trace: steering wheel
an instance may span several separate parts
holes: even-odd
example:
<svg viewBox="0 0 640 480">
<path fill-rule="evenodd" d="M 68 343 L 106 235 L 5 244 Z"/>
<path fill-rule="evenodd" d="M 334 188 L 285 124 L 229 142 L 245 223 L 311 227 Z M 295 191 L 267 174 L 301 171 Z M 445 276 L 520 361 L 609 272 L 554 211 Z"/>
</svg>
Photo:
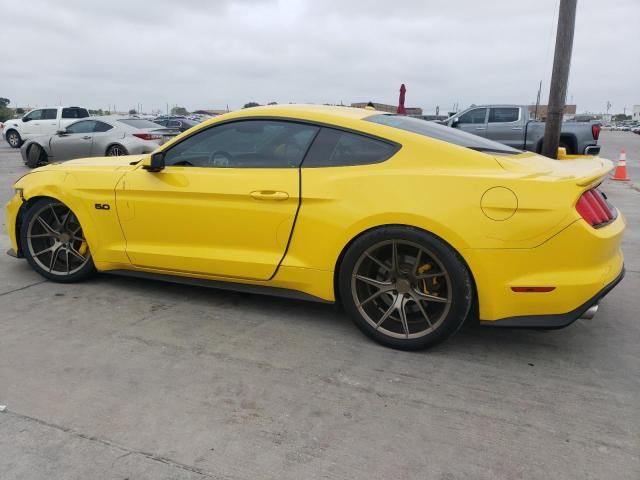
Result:
<svg viewBox="0 0 640 480">
<path fill-rule="evenodd" d="M 229 153 L 222 150 L 218 150 L 213 152 L 209 155 L 208 162 L 210 166 L 222 167 L 226 167 L 230 165 L 233 160 L 233 156 Z M 216 157 L 224 157 L 220 158 L 216 159 Z"/>
</svg>

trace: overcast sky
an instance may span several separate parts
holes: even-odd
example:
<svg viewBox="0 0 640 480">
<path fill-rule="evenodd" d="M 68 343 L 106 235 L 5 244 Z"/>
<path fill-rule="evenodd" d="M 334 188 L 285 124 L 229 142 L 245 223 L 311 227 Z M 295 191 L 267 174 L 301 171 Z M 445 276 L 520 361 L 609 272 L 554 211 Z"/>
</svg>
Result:
<svg viewBox="0 0 640 480">
<path fill-rule="evenodd" d="M 68 104 L 106 109 L 109 103 L 124 111 L 141 103 L 145 112 L 177 104 L 188 109 L 238 107 L 247 102 L 349 103 L 368 100 L 396 104 L 400 83 L 407 85 L 407 106 L 420 106 L 427 112 L 450 110 L 456 102 L 461 108 L 473 103 L 528 103 L 535 100 L 539 80 L 543 81 L 543 102 L 547 99 L 552 63 L 558 0 L 447 0 L 244 0 L 102 1 L 0 0 L 2 52 L 0 63 L 0 97 L 10 98 L 13 106 Z M 613 113 L 640 103 L 640 0 L 579 0 L 568 99 L 578 105 L 578 111 L 604 112 L 609 99 Z"/>
</svg>

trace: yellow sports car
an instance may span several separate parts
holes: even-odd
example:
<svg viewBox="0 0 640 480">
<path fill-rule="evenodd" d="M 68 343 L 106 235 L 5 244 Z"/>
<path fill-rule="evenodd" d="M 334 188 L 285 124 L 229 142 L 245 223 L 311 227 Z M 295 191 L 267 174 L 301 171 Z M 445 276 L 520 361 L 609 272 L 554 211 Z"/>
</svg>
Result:
<svg viewBox="0 0 640 480">
<path fill-rule="evenodd" d="M 63 283 L 81 280 L 100 270 L 254 292 L 341 303 L 364 333 L 386 345 L 403 349 L 420 349 L 449 337 L 470 317 L 494 326 L 559 328 L 594 312 L 600 299 L 621 279 L 624 271 L 620 246 L 625 222 L 598 187 L 613 166 L 608 160 L 593 158 L 552 160 L 419 119 L 354 108 L 290 105 L 247 109 L 217 117 L 182 134 L 149 155 L 82 159 L 41 167 L 15 183 L 16 194 L 7 206 L 7 224 L 14 256 L 23 257 L 45 278 Z"/>
</svg>

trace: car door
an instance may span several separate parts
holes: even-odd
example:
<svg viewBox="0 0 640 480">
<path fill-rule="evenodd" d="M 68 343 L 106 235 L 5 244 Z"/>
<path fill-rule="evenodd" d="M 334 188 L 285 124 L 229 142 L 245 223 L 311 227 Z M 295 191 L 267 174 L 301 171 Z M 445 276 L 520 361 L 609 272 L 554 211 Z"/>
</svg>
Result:
<svg viewBox="0 0 640 480">
<path fill-rule="evenodd" d="M 50 142 L 51 153 L 54 161 L 65 160 L 90 156 L 95 126 L 96 122 L 92 120 L 82 120 L 69 125 L 63 133 L 53 135 Z"/>
<path fill-rule="evenodd" d="M 42 112 L 41 119 L 38 123 L 38 134 L 43 135 L 52 135 L 59 129 L 57 115 L 59 111 L 55 108 L 48 109 L 43 109 Z"/>
<path fill-rule="evenodd" d="M 114 126 L 102 121 L 95 120 L 94 123 L 94 129 L 92 134 L 92 138 L 90 156 L 102 156 L 106 155 L 107 150 L 113 141 L 123 137 L 124 133 L 119 131 Z"/>
<path fill-rule="evenodd" d="M 515 148 L 523 148 L 524 134 L 523 124 L 525 123 L 520 117 L 521 107 L 490 107 L 486 133 L 486 137 L 490 139 Z"/>
<path fill-rule="evenodd" d="M 299 167 L 319 127 L 311 125 L 277 120 L 241 120 L 212 126 L 187 137 L 164 152 L 165 168 L 157 173 L 138 168 L 126 174 L 116 188 L 117 211 L 126 240 L 127 255 L 135 266 L 156 271 L 197 274 L 208 276 L 261 280 L 267 280 L 272 277 L 285 253 L 295 220 L 300 200 Z"/>
<path fill-rule="evenodd" d="M 452 126 L 461 130 L 480 136 L 486 136 L 487 115 L 488 109 L 484 107 L 472 109 L 462 114 Z"/>
<path fill-rule="evenodd" d="M 30 112 L 22 118 L 22 124 L 20 128 L 20 131 L 22 138 L 25 138 L 38 135 L 40 132 L 40 128 L 42 120 L 43 113 L 44 109 L 38 109 Z"/>
</svg>

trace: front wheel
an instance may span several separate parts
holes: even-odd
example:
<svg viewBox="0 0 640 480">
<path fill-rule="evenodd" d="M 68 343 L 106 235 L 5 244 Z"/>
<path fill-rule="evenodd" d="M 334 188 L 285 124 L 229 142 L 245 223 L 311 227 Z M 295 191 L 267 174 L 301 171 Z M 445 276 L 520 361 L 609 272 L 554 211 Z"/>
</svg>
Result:
<svg viewBox="0 0 640 480">
<path fill-rule="evenodd" d="M 10 130 L 10 131 L 6 133 L 6 139 L 9 145 L 13 148 L 18 148 L 22 145 L 22 140 L 18 132 L 14 130 Z"/>
<path fill-rule="evenodd" d="M 459 329 L 470 312 L 473 296 L 471 277 L 464 263 L 453 249 L 435 236 L 414 228 L 398 226 L 390 226 L 371 231 L 358 238 L 350 247 L 346 253 L 339 272 L 339 287 L 341 300 L 357 326 L 366 334 L 383 345 L 404 350 L 415 350 L 425 348 L 444 340 Z"/>
<path fill-rule="evenodd" d="M 58 201 L 48 198 L 43 198 L 30 206 L 26 213 L 21 227 L 20 236 L 23 253 L 30 265 L 41 275 L 50 280 L 63 283 L 69 283 L 84 280 L 96 272 L 88 246 L 81 226 L 76 216 L 69 207 Z"/>
<path fill-rule="evenodd" d="M 47 155 L 41 146 L 37 144 L 33 144 L 28 147 L 27 156 L 25 163 L 26 166 L 30 168 L 36 168 L 40 166 L 45 165 L 48 163 Z"/>
</svg>

